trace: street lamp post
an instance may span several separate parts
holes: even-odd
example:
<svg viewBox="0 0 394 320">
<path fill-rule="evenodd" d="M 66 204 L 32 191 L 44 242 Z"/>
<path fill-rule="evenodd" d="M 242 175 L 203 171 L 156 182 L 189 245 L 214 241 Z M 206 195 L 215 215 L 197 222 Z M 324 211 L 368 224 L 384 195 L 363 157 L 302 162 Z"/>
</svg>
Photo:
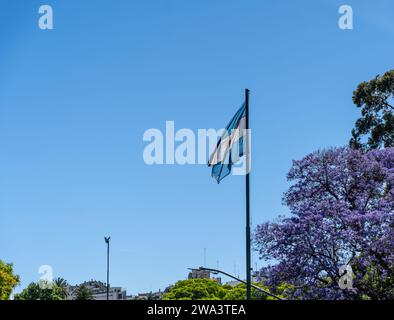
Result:
<svg viewBox="0 0 394 320">
<path fill-rule="evenodd" d="M 219 274 L 220 273 L 229 277 L 242 283 L 247 284 L 247 281 L 242 280 L 226 272 L 216 269 L 201 267 L 200 268 L 196 270 L 198 270 L 211 272 L 215 274 Z M 257 286 L 251 283 L 250 282 L 250 286 L 261 292 L 262 292 L 267 295 L 275 298 L 279 300 L 286 300 L 284 299 L 279 297 Z M 197 269 L 189 269 L 191 270 L 195 270 Z"/>
<path fill-rule="evenodd" d="M 109 246 L 111 237 L 104 237 L 107 245 L 107 278 L 106 295 L 106 299 L 109 300 Z"/>
</svg>

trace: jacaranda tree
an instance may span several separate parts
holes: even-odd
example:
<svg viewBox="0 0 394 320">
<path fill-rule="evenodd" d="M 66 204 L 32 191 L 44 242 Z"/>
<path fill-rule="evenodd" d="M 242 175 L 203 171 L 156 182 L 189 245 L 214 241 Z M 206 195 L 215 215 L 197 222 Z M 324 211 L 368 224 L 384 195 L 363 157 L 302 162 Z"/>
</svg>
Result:
<svg viewBox="0 0 394 320">
<path fill-rule="evenodd" d="M 311 299 L 393 299 L 394 259 L 394 148 L 390 148 L 365 152 L 348 148 L 336 148 L 312 153 L 299 161 L 294 161 L 291 169 L 288 174 L 288 178 L 293 184 L 284 196 L 284 202 L 289 208 L 292 214 L 288 217 L 280 217 L 278 221 L 273 223 L 265 223 L 257 227 L 255 235 L 255 245 L 262 258 L 271 264 L 261 270 L 262 277 L 267 278 L 269 284 L 274 285 L 285 282 L 293 285 L 292 298 Z M 353 270 L 353 290 L 342 290 L 338 284 L 342 279 L 344 266 L 350 266 Z"/>
</svg>

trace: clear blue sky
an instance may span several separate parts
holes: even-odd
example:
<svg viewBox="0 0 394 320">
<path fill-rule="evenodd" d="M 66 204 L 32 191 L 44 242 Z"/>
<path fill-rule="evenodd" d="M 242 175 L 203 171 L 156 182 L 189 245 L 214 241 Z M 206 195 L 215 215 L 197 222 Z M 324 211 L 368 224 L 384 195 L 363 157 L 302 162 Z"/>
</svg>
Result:
<svg viewBox="0 0 394 320">
<path fill-rule="evenodd" d="M 356 85 L 394 67 L 394 5 L 392 1 L 323 1 L 183 1 L 179 0 L 103 1 L 7 1 L 1 0 L 0 12 L 0 258 L 13 263 L 22 280 L 21 288 L 39 279 L 38 266 L 46 264 L 53 266 L 55 276 L 62 276 L 73 284 L 92 279 L 105 280 L 105 250 L 104 235 L 112 235 L 112 259 L 111 284 L 125 287 L 131 293 L 161 289 L 187 276 L 187 268 L 203 265 L 203 251 L 207 247 L 207 264 L 233 272 L 235 266 L 244 275 L 244 185 L 242 177 L 228 177 L 218 186 L 210 176 L 210 169 L 202 165 L 176 166 L 146 166 L 142 159 L 144 131 L 149 128 L 164 128 L 166 120 L 174 120 L 176 128 L 221 128 L 226 125 L 242 102 L 244 87 L 251 89 L 251 124 L 253 132 L 253 164 L 251 180 L 251 205 L 254 225 L 288 212 L 281 204 L 281 196 L 288 186 L 285 176 L 293 160 L 319 148 L 346 145 L 358 111 L 350 100 Z M 49 3 L 54 9 L 54 31 L 43 31 L 38 28 L 38 6 Z M 343 4 L 352 4 L 354 12 L 354 31 L 338 29 L 338 7 Z M 261 264 L 254 255 L 253 264 Z"/>
</svg>

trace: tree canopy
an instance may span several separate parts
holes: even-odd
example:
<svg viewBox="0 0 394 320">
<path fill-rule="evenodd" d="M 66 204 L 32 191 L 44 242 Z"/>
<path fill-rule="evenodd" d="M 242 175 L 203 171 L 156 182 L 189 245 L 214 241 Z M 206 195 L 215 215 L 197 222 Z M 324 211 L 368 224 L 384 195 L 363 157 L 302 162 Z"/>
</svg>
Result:
<svg viewBox="0 0 394 320">
<path fill-rule="evenodd" d="M 362 116 L 358 119 L 352 132 L 352 137 L 349 144 L 354 148 L 367 150 L 375 148 L 386 147 L 394 147 L 394 69 L 385 73 L 383 76 L 379 76 L 367 82 L 362 82 L 353 93 L 353 101 L 357 107 L 361 109 Z"/>
<path fill-rule="evenodd" d="M 219 300 L 224 298 L 226 292 L 220 284 L 214 280 L 208 279 L 192 279 L 188 280 L 179 281 L 164 295 L 163 300 Z"/>
<path fill-rule="evenodd" d="M 269 283 L 274 285 L 284 281 L 295 286 L 291 297 L 309 299 L 336 299 L 367 298 L 393 299 L 394 253 L 394 147 L 366 152 L 349 148 L 335 148 L 312 153 L 299 161 L 294 161 L 287 178 L 294 183 L 284 196 L 284 203 L 290 208 L 291 216 L 287 218 L 282 217 L 275 223 L 268 222 L 258 226 L 255 236 L 255 243 L 262 259 L 278 262 L 262 269 L 262 276 L 267 277 Z M 341 276 L 340 267 L 351 265 L 355 274 L 353 285 L 357 290 L 341 290 L 337 284 Z"/>
<path fill-rule="evenodd" d="M 7 300 L 10 298 L 12 291 L 19 283 L 19 276 L 15 275 L 13 271 L 13 265 L 8 263 L 6 263 L 1 260 L 0 261 L 0 300 Z"/>
<path fill-rule="evenodd" d="M 75 300 L 93 300 L 93 294 L 91 290 L 86 286 L 82 284 L 83 285 L 79 285 L 75 293 Z"/>
<path fill-rule="evenodd" d="M 212 279 L 190 279 L 177 282 L 175 285 L 170 288 L 168 292 L 164 295 L 163 300 L 246 300 L 246 285 L 241 283 L 234 286 L 220 284 L 216 281 Z M 252 287 L 252 298 L 258 300 L 270 300 L 275 298 L 268 296 Z M 270 289 L 260 284 L 255 284 L 267 291 L 270 291 Z"/>
<path fill-rule="evenodd" d="M 51 289 L 47 287 L 43 288 L 42 283 L 37 283 L 31 282 L 22 292 L 15 295 L 15 300 L 65 300 L 66 296 L 62 288 L 57 285 L 56 283 L 52 283 Z"/>
</svg>

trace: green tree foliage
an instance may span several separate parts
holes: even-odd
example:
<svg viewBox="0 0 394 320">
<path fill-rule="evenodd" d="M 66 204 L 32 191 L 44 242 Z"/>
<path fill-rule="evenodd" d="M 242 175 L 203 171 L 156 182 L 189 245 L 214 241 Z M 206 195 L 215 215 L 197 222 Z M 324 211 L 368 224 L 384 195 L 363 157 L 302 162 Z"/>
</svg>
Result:
<svg viewBox="0 0 394 320">
<path fill-rule="evenodd" d="M 382 266 L 379 262 L 383 261 L 375 261 L 370 259 L 365 255 L 361 255 L 353 261 L 353 270 L 356 274 L 363 275 L 360 277 L 355 277 L 353 284 L 357 291 L 362 292 L 361 298 L 365 300 L 394 300 L 394 277 L 387 276 L 387 270 L 391 270 L 390 274 L 394 274 L 394 264 Z"/>
<path fill-rule="evenodd" d="M 15 300 L 65 300 L 66 296 L 63 290 L 59 286 L 54 283 L 48 289 L 48 286 L 43 286 L 43 283 L 39 284 L 40 283 L 31 283 L 20 293 L 15 295 Z"/>
<path fill-rule="evenodd" d="M 358 108 L 361 108 L 362 117 L 358 119 L 352 132 L 352 137 L 349 144 L 354 148 L 367 150 L 375 148 L 386 147 L 390 147 L 394 146 L 394 69 L 381 76 L 378 76 L 370 81 L 359 84 L 357 89 L 353 92 L 353 101 Z"/>
<path fill-rule="evenodd" d="M 85 285 L 81 285 L 76 289 L 75 296 L 75 300 L 93 300 L 93 294 L 91 290 L 86 286 Z"/>
<path fill-rule="evenodd" d="M 246 284 L 241 283 L 233 287 L 226 285 L 222 286 L 227 290 L 226 296 L 225 294 L 224 300 L 245 300 L 246 294 Z M 286 299 L 286 292 L 292 288 L 292 286 L 285 284 L 279 286 L 273 290 L 267 287 L 260 283 L 254 283 L 254 285 L 259 287 L 265 291 L 273 294 L 282 299 Z M 276 298 L 268 295 L 252 287 L 251 295 L 253 300 L 277 300 Z"/>
<path fill-rule="evenodd" d="M 215 280 L 207 279 L 191 279 L 189 280 L 179 281 L 164 295 L 163 300 L 219 300 L 223 299 L 226 294 L 226 290 L 217 282 Z"/>
<path fill-rule="evenodd" d="M 163 300 L 246 300 L 246 284 L 239 284 L 235 286 L 225 285 L 220 285 L 217 281 L 210 279 L 191 279 L 189 280 L 179 281 L 164 295 Z M 271 300 L 275 298 L 266 295 L 260 291 L 252 288 L 252 299 L 261 300 Z M 269 288 L 265 287 L 260 284 L 255 284 L 263 289 L 270 292 Z M 279 293 L 283 293 L 285 288 L 284 286 Z M 276 291 L 275 294 L 278 294 Z"/>
<path fill-rule="evenodd" d="M 59 277 L 54 280 L 54 284 L 60 289 L 61 295 L 65 298 L 66 298 L 68 294 L 67 290 L 68 284 L 66 279 Z"/>
<path fill-rule="evenodd" d="M 1 260 L 0 261 L 0 300 L 8 300 L 10 297 L 12 291 L 19 283 L 19 276 L 15 275 L 13 272 L 13 266 L 14 265 L 5 263 Z"/>
</svg>

